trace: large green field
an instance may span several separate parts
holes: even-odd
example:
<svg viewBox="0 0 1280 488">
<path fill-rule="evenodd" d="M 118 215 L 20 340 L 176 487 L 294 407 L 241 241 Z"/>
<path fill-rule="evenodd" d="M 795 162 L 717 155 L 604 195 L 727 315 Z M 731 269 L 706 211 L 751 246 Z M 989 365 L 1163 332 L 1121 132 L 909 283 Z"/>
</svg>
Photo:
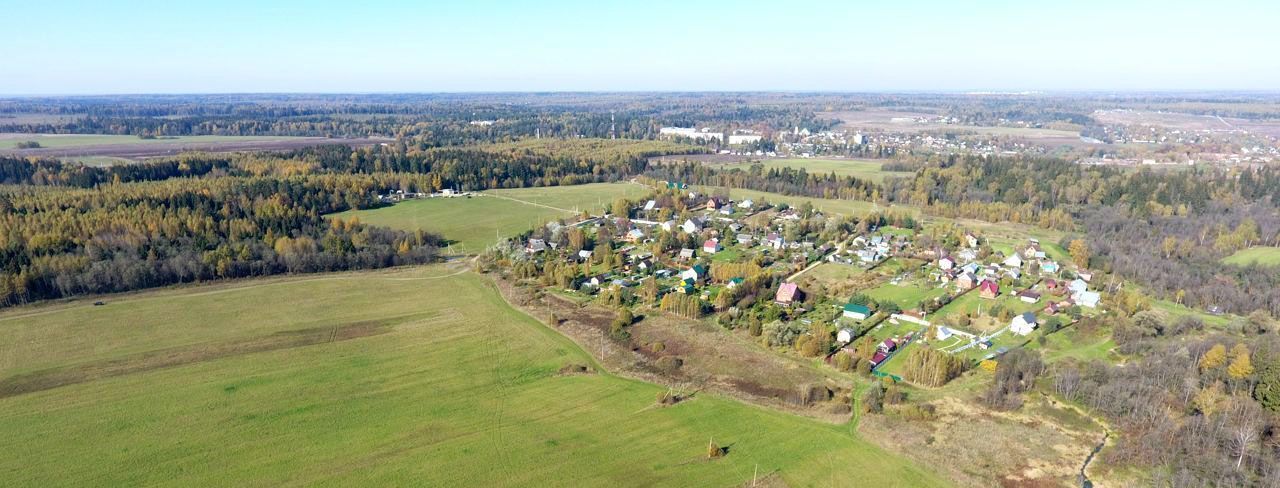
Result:
<svg viewBox="0 0 1280 488">
<path fill-rule="evenodd" d="M 279 136 L 180 136 L 149 139 L 143 139 L 136 136 L 128 135 L 43 134 L 0 134 L 0 149 L 14 149 L 19 142 L 28 141 L 36 141 L 44 148 L 68 148 L 84 146 L 103 145 L 176 143 L 252 142 L 286 140 L 291 137 Z"/>
<path fill-rule="evenodd" d="M 802 169 L 811 174 L 823 174 L 834 173 L 840 176 L 850 176 L 881 183 L 886 177 L 910 177 L 915 173 L 909 172 L 882 171 L 883 161 L 851 159 L 807 159 L 789 158 L 787 159 L 770 159 L 761 161 L 727 164 L 722 167 L 726 169 L 740 168 L 744 170 L 755 164 L 760 164 L 766 169 L 785 168 Z"/>
<path fill-rule="evenodd" d="M 1257 265 L 1264 266 L 1280 266 L 1280 247 L 1261 246 L 1241 250 L 1223 259 L 1222 262 L 1226 264 L 1241 266 Z"/>
<path fill-rule="evenodd" d="M 485 195 L 468 198 L 439 198 L 411 200 L 380 208 L 338 213 L 331 216 L 344 219 L 357 218 L 364 223 L 407 230 L 425 230 L 438 233 L 456 244 L 454 253 L 477 253 L 495 242 L 497 238 L 515 235 L 557 218 L 571 218 L 575 216 L 573 209 L 598 211 L 620 197 L 639 198 L 648 193 L 648 189 L 640 185 L 624 183 L 601 183 L 575 186 L 528 188 L 485 191 Z"/>
<path fill-rule="evenodd" d="M 741 486 L 758 473 L 774 473 L 790 486 L 938 486 L 944 481 L 852 435 L 848 425 L 831 425 L 706 394 L 672 407 L 654 407 L 658 386 L 605 374 L 558 375 L 566 363 L 591 364 L 590 356 L 564 337 L 507 305 L 485 277 L 439 266 L 284 278 L 181 288 L 109 297 L 97 308 L 86 300 L 0 312 L 0 409 L 0 486 L 235 486 L 318 485 L 341 486 Z M 711 462 L 704 457 L 709 440 L 729 449 L 727 456 Z"/>
</svg>

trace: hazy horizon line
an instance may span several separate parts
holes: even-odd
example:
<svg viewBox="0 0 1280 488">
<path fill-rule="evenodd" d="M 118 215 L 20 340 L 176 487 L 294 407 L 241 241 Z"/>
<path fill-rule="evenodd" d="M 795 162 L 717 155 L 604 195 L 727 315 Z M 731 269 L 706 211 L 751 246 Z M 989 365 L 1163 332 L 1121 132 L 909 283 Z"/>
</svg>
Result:
<svg viewBox="0 0 1280 488">
<path fill-rule="evenodd" d="M 1280 89 L 1222 88 L 1176 88 L 1120 89 L 1095 88 L 1091 89 L 939 89 L 879 90 L 875 89 L 841 90 L 799 89 L 755 89 L 741 90 L 731 89 L 649 90 L 640 89 L 596 90 L 442 90 L 402 91 L 398 90 L 306 91 L 194 91 L 120 92 L 56 92 L 0 93 L 0 99 L 23 98 L 125 97 L 134 96 L 197 96 L 220 95 L 454 95 L 497 95 L 594 94 L 779 94 L 890 95 L 940 94 L 949 95 L 1060 95 L 1083 94 L 1097 95 L 1114 94 L 1123 95 L 1146 94 L 1251 94 L 1280 95 Z"/>
</svg>

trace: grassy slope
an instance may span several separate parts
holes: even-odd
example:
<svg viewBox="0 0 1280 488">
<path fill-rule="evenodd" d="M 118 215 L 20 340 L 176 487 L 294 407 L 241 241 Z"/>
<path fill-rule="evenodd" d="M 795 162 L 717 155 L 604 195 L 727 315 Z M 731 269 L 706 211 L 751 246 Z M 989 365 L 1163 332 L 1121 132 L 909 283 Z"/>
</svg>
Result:
<svg viewBox="0 0 1280 488">
<path fill-rule="evenodd" d="M 502 237 L 514 235 L 556 218 L 572 217 L 574 213 L 490 196 L 470 198 L 444 198 L 412 200 L 381 208 L 346 212 L 332 215 L 341 218 L 356 217 L 364 223 L 408 230 L 426 230 L 438 233 L 450 240 L 458 242 L 468 253 L 476 253 L 495 242 L 495 234 Z M 607 205 L 618 197 L 639 198 L 649 191 L 641 185 L 601 183 L 575 186 L 493 190 L 486 193 L 563 209 L 597 209 L 600 203 Z"/>
<path fill-rule="evenodd" d="M 724 169 L 740 168 L 745 170 L 754 164 L 762 164 L 766 170 L 786 167 L 798 169 L 802 168 L 811 174 L 827 174 L 833 172 L 840 176 L 851 176 L 877 182 L 883 181 L 887 177 L 910 177 L 913 172 L 900 172 L 882 171 L 882 161 L 850 159 L 839 160 L 833 159 L 772 159 L 754 163 L 737 163 L 725 165 Z"/>
<path fill-rule="evenodd" d="M 59 135 L 37 134 L 10 135 L 0 138 L 0 149 L 12 149 L 21 141 L 37 141 L 45 148 L 65 148 L 94 145 L 177 143 L 196 143 L 264 141 L 285 140 L 291 138 L 284 136 L 183 136 L 150 139 L 142 139 L 136 136 L 126 135 Z"/>
<path fill-rule="evenodd" d="M 1222 262 L 1226 264 L 1240 266 L 1247 266 L 1253 264 L 1264 266 L 1280 266 L 1280 247 L 1261 246 L 1263 247 L 1254 247 L 1241 250 L 1223 259 Z"/>
<path fill-rule="evenodd" d="M 133 374 L 0 399 L 0 459 L 0 486 L 98 485 L 258 485 L 601 486 L 730 486 L 749 480 L 757 463 L 761 474 L 777 470 L 791 486 L 870 484 L 881 486 L 942 485 L 942 481 L 848 434 L 848 427 L 824 424 L 707 395 L 674 407 L 651 408 L 658 386 L 605 375 L 561 376 L 554 373 L 564 363 L 590 361 L 584 352 L 561 336 L 507 306 L 486 280 L 471 273 L 444 277 L 442 267 L 255 281 L 113 297 L 104 308 L 81 302 L 0 313 L 0 337 L 6 353 L 41 345 L 5 366 L 4 375 L 40 367 L 122 357 L 141 350 L 199 344 L 351 322 L 392 320 L 397 324 L 385 335 L 237 356 Z M 728 457 L 711 463 L 700 459 L 709 439 L 731 447 Z"/>
</svg>

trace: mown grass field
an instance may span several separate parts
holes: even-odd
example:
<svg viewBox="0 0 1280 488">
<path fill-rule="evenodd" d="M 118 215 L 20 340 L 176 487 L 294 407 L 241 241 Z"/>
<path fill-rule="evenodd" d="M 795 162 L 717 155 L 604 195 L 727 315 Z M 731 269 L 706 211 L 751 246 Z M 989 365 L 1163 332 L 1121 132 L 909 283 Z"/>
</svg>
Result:
<svg viewBox="0 0 1280 488">
<path fill-rule="evenodd" d="M 1262 246 L 1249 248 L 1238 251 L 1222 260 L 1224 264 L 1240 266 L 1258 265 L 1261 266 L 1280 266 L 1280 247 Z"/>
<path fill-rule="evenodd" d="M 871 181 L 880 182 L 889 177 L 911 177 L 913 172 L 882 171 L 883 161 L 854 159 L 815 159 L 789 158 L 787 159 L 772 159 L 755 162 L 736 163 L 724 165 L 723 169 L 732 169 L 737 168 L 745 170 L 756 164 L 762 165 L 766 171 L 770 169 L 783 168 L 803 169 L 810 174 L 825 174 L 834 173 L 840 176 L 850 176 Z"/>
<path fill-rule="evenodd" d="M 604 374 L 562 375 L 556 372 L 567 363 L 590 364 L 589 356 L 563 336 L 507 306 L 485 277 L 440 266 L 250 281 L 108 297 L 106 306 L 94 307 L 87 300 L 0 312 L 0 385 L 12 386 L 14 374 L 77 379 L 57 372 L 80 372 L 79 381 L 0 397 L 0 486 L 260 486 L 264 485 L 585 486 L 737 486 L 749 482 L 758 465 L 760 475 L 775 473 L 791 486 L 940 486 L 946 482 L 851 435 L 848 426 L 826 424 L 705 394 L 675 406 L 654 408 L 658 386 Z M 722 460 L 704 459 L 711 439 L 730 450 Z M 121 371 L 122 366 L 145 366 L 157 357 L 181 360 L 161 367 Z M 319 342 L 278 341 L 311 336 L 310 331 L 322 331 Z M 266 344 L 273 347 L 241 350 L 231 345 Z"/>
<path fill-rule="evenodd" d="M 21 134 L 9 133 L 0 135 L 0 149 L 14 149 L 18 143 L 25 141 L 36 141 L 44 148 L 67 148 L 85 146 L 102 145 L 176 143 L 254 142 L 259 141 L 274 141 L 291 139 L 286 136 L 212 136 L 208 135 L 194 136 L 180 136 L 149 139 L 144 139 L 131 135 L 44 134 Z"/>
<path fill-rule="evenodd" d="M 909 310 L 916 309 L 918 304 L 924 301 L 945 295 L 948 291 L 944 288 L 927 288 L 908 284 L 900 285 L 886 283 L 878 287 L 864 291 L 867 296 L 881 303 L 893 303 L 903 310 Z"/>
<path fill-rule="evenodd" d="M 330 216 L 345 219 L 356 218 L 365 223 L 405 230 L 424 230 L 437 233 L 454 242 L 453 254 L 478 253 L 498 239 L 515 235 L 555 219 L 576 217 L 573 209 L 599 211 L 601 205 L 609 205 L 617 198 L 640 198 L 649 192 L 641 185 L 620 183 L 616 184 L 602 183 L 572 186 L 495 190 L 485 191 L 486 195 L 469 198 L 436 198 L 411 200 L 380 208 L 337 213 Z"/>
</svg>

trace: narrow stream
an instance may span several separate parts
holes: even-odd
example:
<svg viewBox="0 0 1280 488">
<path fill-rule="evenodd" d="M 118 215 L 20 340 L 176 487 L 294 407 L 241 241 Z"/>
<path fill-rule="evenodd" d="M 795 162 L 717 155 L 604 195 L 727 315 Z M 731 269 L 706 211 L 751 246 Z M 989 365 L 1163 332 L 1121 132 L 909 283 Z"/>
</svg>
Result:
<svg viewBox="0 0 1280 488">
<path fill-rule="evenodd" d="M 1082 488 L 1093 488 L 1093 482 L 1087 477 L 1086 472 L 1087 468 L 1091 462 L 1101 450 L 1104 446 L 1109 437 L 1109 432 L 1105 431 L 1102 439 L 1089 454 L 1084 461 L 1080 469 L 1078 479 Z"/>
</svg>

